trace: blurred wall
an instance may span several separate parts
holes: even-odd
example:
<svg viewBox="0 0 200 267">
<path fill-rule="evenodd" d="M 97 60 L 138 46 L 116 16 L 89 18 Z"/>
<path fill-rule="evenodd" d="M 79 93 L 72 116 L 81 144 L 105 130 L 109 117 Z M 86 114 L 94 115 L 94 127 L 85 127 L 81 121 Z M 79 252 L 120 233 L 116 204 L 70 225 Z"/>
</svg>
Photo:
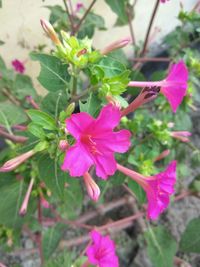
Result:
<svg viewBox="0 0 200 267">
<path fill-rule="evenodd" d="M 29 51 L 39 44 L 46 44 L 51 45 L 51 43 L 44 34 L 39 23 L 40 18 L 44 18 L 48 19 L 49 12 L 45 5 L 63 4 L 62 0 L 2 0 L 3 4 L 3 8 L 0 9 L 0 40 L 3 40 L 6 44 L 0 47 L 0 52 L 9 67 L 12 59 L 17 58 L 26 62 L 26 73 L 32 76 L 36 87 L 41 91 L 42 89 L 36 78 L 39 71 L 39 65 L 35 62 L 31 62 L 28 57 Z M 119 38 L 129 36 L 129 29 L 127 26 L 121 27 L 113 27 L 116 19 L 115 15 L 105 3 L 104 0 L 98 0 L 94 8 L 95 12 L 103 16 L 105 20 L 108 31 L 96 31 L 94 39 L 94 43 L 97 48 L 102 48 L 108 43 Z M 157 15 L 153 27 L 159 27 L 160 31 L 157 35 L 157 37 L 162 38 L 162 36 L 171 31 L 178 23 L 176 17 L 180 8 L 180 1 L 176 0 L 171 0 L 165 4 L 160 4 L 159 11 Z M 136 15 L 133 24 L 136 40 L 143 40 L 155 1 L 156 0 L 138 0 L 136 7 Z M 197 0 L 182 0 L 185 10 L 189 10 L 193 7 Z M 82 1 L 87 7 L 91 2 L 91 0 L 84 0 Z M 72 0 L 72 3 L 75 5 L 77 1 Z"/>
</svg>

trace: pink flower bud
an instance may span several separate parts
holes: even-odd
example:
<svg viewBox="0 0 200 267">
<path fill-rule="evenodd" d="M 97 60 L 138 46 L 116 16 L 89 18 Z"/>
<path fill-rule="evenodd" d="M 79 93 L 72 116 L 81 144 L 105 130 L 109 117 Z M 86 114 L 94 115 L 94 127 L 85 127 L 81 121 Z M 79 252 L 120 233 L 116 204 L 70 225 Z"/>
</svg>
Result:
<svg viewBox="0 0 200 267">
<path fill-rule="evenodd" d="M 48 209 L 50 208 L 50 205 L 48 201 L 41 195 L 40 198 L 41 204 L 43 208 Z"/>
<path fill-rule="evenodd" d="M 121 39 L 114 42 L 107 46 L 102 50 L 101 49 L 101 54 L 105 55 L 117 49 L 122 48 L 128 45 L 131 40 L 128 36 L 127 38 Z"/>
<path fill-rule="evenodd" d="M 65 151 L 70 147 L 68 142 L 66 141 L 68 140 L 60 140 L 59 144 L 59 148 L 61 151 Z"/>
<path fill-rule="evenodd" d="M 166 150 L 164 150 L 160 155 L 156 157 L 154 161 L 156 162 L 157 161 L 161 160 L 166 157 L 170 154 L 170 150 L 168 149 Z"/>
<path fill-rule="evenodd" d="M 47 34 L 56 45 L 61 46 L 62 46 L 62 45 L 52 25 L 47 21 L 43 19 L 40 20 L 41 24 L 41 25 L 46 34 Z"/>
<path fill-rule="evenodd" d="M 96 202 L 97 201 L 98 201 L 100 194 L 100 190 L 98 186 L 92 178 L 90 174 L 87 171 L 83 176 L 84 178 L 84 182 L 86 186 L 87 191 L 90 198 Z"/>
<path fill-rule="evenodd" d="M 25 215 L 27 211 L 28 204 L 29 202 L 30 196 L 34 182 L 34 179 L 32 178 L 29 184 L 29 186 L 27 190 L 26 194 L 21 207 L 19 213 L 20 216 L 25 216 Z"/>
<path fill-rule="evenodd" d="M 1 168 L 0 166 L 0 172 L 7 172 L 11 171 L 15 169 L 21 164 L 31 157 L 35 154 L 34 150 L 31 150 L 27 152 L 10 160 L 5 163 L 4 164 Z"/>
<path fill-rule="evenodd" d="M 179 140 L 183 142 L 190 142 L 190 139 L 188 137 L 192 135 L 190 132 L 186 131 L 174 131 L 169 134 L 174 138 Z"/>
</svg>

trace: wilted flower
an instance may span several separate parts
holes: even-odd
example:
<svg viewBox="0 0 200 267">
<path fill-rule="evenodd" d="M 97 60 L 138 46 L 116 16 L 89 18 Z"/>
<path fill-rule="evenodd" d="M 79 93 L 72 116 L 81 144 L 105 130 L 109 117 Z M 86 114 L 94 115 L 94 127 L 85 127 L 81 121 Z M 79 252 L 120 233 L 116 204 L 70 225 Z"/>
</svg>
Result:
<svg viewBox="0 0 200 267">
<path fill-rule="evenodd" d="M 128 86 L 133 87 L 143 87 L 156 88 L 154 87 L 160 88 L 160 93 L 162 93 L 167 99 L 174 113 L 176 111 L 178 107 L 181 103 L 186 93 L 187 88 L 188 72 L 187 68 L 184 62 L 182 60 L 177 63 L 178 64 L 173 64 L 170 69 L 168 76 L 164 80 L 160 81 L 152 82 L 141 82 L 133 81 L 129 82 Z"/>
<path fill-rule="evenodd" d="M 98 186 L 92 178 L 90 174 L 87 171 L 83 176 L 85 185 L 89 196 L 93 201 L 98 201 L 100 194 L 100 190 Z"/>
<path fill-rule="evenodd" d="M 173 131 L 169 134 L 174 138 L 177 139 L 183 142 L 190 142 L 190 139 L 188 137 L 192 135 L 192 133 L 187 131 Z"/>
<path fill-rule="evenodd" d="M 85 174 L 93 164 L 96 166 L 96 175 L 102 178 L 106 179 L 108 175 L 113 175 L 116 170 L 116 162 L 114 156 L 114 152 L 118 152 L 123 153 L 127 151 L 131 144 L 130 139 L 131 133 L 127 130 L 122 130 L 115 132 L 112 130 L 120 123 L 120 112 L 119 108 L 111 104 L 103 107 L 99 115 L 96 119 L 91 116 L 86 112 L 82 112 L 75 114 L 73 114 L 70 118 L 66 120 L 66 127 L 69 133 L 76 139 L 76 143 L 70 148 L 66 151 L 66 155 L 62 166 L 62 170 L 65 171 L 69 170 L 71 176 L 81 176 Z"/>
<path fill-rule="evenodd" d="M 12 61 L 12 65 L 16 72 L 23 74 L 25 70 L 25 68 L 24 63 L 17 59 L 16 59 Z"/>
<path fill-rule="evenodd" d="M 11 171 L 15 169 L 21 164 L 31 157 L 35 154 L 35 151 L 33 150 L 31 150 L 14 158 L 10 160 L 5 163 L 4 164 L 1 168 L 0 166 L 0 172 L 7 172 Z"/>
<path fill-rule="evenodd" d="M 111 240 L 109 236 L 103 236 L 98 232 L 94 230 L 90 233 L 91 238 L 93 242 L 87 249 L 86 253 L 88 257 L 90 263 L 99 267 L 118 267 L 119 263 L 118 258 L 115 252 L 115 245 L 114 241 Z"/>
<path fill-rule="evenodd" d="M 118 164 L 117 165 L 118 170 L 131 178 L 135 181 L 145 190 L 147 197 L 148 201 L 147 216 L 150 219 L 154 220 L 158 218 L 159 214 L 160 214 L 168 207 L 170 200 L 169 196 L 174 193 L 174 187 L 176 180 L 176 161 L 172 161 L 168 166 L 166 170 L 157 174 L 153 176 L 146 177 L 134 171 L 122 166 Z"/>
</svg>

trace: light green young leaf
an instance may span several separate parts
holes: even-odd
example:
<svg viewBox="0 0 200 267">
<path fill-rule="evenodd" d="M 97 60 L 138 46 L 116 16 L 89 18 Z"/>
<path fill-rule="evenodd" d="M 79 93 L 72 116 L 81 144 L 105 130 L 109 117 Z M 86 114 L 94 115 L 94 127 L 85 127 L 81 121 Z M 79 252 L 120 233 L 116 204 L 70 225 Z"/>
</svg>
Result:
<svg viewBox="0 0 200 267">
<path fill-rule="evenodd" d="M 200 253 L 200 237 L 199 233 L 200 227 L 200 217 L 194 219 L 189 222 L 183 234 L 182 235 L 180 243 L 180 251 L 186 252 L 189 253 L 191 252 L 196 253 Z"/>
<path fill-rule="evenodd" d="M 173 260 L 176 253 L 177 247 L 176 241 L 173 238 L 167 231 L 164 227 L 160 226 L 152 228 L 150 228 L 146 231 L 144 235 L 147 243 L 147 251 L 148 255 L 152 262 L 154 267 L 173 267 Z"/>
<path fill-rule="evenodd" d="M 67 88 L 68 87 L 68 83 L 70 78 L 68 73 L 67 70 L 68 65 L 67 64 L 63 64 L 60 59 L 54 56 L 45 54 L 37 53 L 31 53 L 31 56 L 32 60 L 38 60 L 40 63 L 41 67 L 41 71 L 38 78 L 39 82 L 49 91 L 55 92 L 59 90 L 63 90 Z"/>
<path fill-rule="evenodd" d="M 42 128 L 50 130 L 56 130 L 57 128 L 55 120 L 48 114 L 44 112 L 38 110 L 32 109 L 30 110 L 28 110 L 27 113 L 31 119 L 34 123 L 42 126 Z"/>
</svg>

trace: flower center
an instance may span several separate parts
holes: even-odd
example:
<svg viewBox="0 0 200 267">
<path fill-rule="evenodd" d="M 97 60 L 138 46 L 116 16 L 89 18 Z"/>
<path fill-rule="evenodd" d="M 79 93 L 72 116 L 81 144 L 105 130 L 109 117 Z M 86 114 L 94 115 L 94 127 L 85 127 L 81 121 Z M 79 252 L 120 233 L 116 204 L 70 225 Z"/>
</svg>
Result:
<svg viewBox="0 0 200 267">
<path fill-rule="evenodd" d="M 91 135 L 83 134 L 81 137 L 81 142 L 85 144 L 88 148 L 89 150 L 93 155 L 98 154 L 102 155 L 102 153 L 97 149 L 97 145 L 95 141 L 93 141 Z"/>
</svg>

